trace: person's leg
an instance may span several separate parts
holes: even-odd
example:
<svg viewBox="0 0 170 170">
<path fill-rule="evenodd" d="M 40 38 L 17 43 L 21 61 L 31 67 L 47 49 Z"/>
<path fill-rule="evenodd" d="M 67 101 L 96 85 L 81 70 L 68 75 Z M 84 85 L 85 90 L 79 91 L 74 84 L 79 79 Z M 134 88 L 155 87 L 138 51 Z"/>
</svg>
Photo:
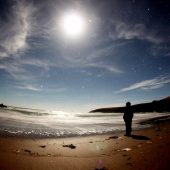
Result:
<svg viewBox="0 0 170 170">
<path fill-rule="evenodd" d="M 125 122 L 126 132 L 125 136 L 128 136 L 128 131 L 129 133 L 128 128 L 128 122 Z"/>
<path fill-rule="evenodd" d="M 131 135 L 132 129 L 132 121 L 130 121 L 129 124 L 129 135 Z"/>
<path fill-rule="evenodd" d="M 133 122 L 130 121 L 126 122 L 126 134 L 127 136 L 131 136 L 132 127 L 131 129 L 131 127 L 132 123 Z"/>
</svg>

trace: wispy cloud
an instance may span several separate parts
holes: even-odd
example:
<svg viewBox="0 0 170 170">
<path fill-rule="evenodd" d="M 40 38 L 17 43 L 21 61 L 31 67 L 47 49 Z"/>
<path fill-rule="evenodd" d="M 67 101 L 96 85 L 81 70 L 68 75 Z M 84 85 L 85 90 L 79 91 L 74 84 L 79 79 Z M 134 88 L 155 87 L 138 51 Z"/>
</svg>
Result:
<svg viewBox="0 0 170 170">
<path fill-rule="evenodd" d="M 33 91 L 41 91 L 43 89 L 30 84 L 25 84 L 27 85 L 17 86 L 18 89 L 28 90 Z"/>
<path fill-rule="evenodd" d="M 0 20 L 0 26 L 1 24 L 0 30 L 1 34 L 0 35 L 0 59 L 16 54 L 22 51 L 26 48 L 27 48 L 27 44 L 26 40 L 31 30 L 31 16 L 33 12 L 33 8 L 28 4 L 26 4 L 26 1 L 16 1 L 16 3 L 15 5 L 8 7 L 10 8 L 10 12 L 7 14 L 8 20 Z"/>
<path fill-rule="evenodd" d="M 100 62 L 101 63 L 91 63 L 86 65 L 93 68 L 97 68 L 105 70 L 114 74 L 123 73 L 123 71 L 113 66 L 105 64 Z"/>
<path fill-rule="evenodd" d="M 22 66 L 23 65 L 28 65 L 37 67 L 42 68 L 46 70 L 50 70 L 48 69 L 55 64 L 51 63 L 50 62 L 50 61 L 46 59 L 31 58 L 24 58 L 20 60 Z"/>
<path fill-rule="evenodd" d="M 91 51 L 86 54 L 82 54 L 80 49 L 80 56 L 76 54 L 79 53 L 77 46 L 74 53 L 74 49 L 68 50 L 65 44 L 63 45 L 66 50 L 59 47 L 54 53 L 58 51 L 64 54 L 59 55 L 57 53 L 55 56 L 50 54 L 44 58 L 40 56 L 32 56 L 26 57 L 27 54 L 23 53 L 27 51 L 25 50 L 30 48 L 30 51 L 34 51 L 38 44 L 39 50 L 43 48 L 44 44 L 44 40 L 42 43 L 42 38 L 49 38 L 53 37 L 58 38 L 49 33 L 51 29 L 48 25 L 52 26 L 46 22 L 50 23 L 54 19 L 50 19 L 48 15 L 44 15 L 43 10 L 46 6 L 46 1 L 42 2 L 42 4 L 34 7 L 31 3 L 24 0 L 19 1 L 15 1 L 14 7 L 9 10 L 11 11 L 8 15 L 9 19 L 4 21 L 0 19 L 0 33 L 0 58 L 2 62 L 0 69 L 3 69 L 11 75 L 14 79 L 23 80 L 41 76 L 35 73 L 33 75 L 28 68 L 33 66 L 45 71 L 49 71 L 50 68 L 69 68 L 89 68 L 89 67 L 101 69 L 116 74 L 124 72 L 112 64 L 103 63 L 103 58 L 111 55 L 116 45 L 111 44 L 105 47 L 96 47 Z M 5 58 L 10 58 L 10 62 L 5 62 Z M 19 58 L 14 57 L 21 53 L 22 53 Z M 35 13 L 38 14 L 34 17 L 33 17 Z M 61 47 L 62 47 L 61 42 L 60 43 Z"/>
<path fill-rule="evenodd" d="M 170 75 L 161 75 L 152 79 L 142 81 L 131 85 L 127 87 L 121 89 L 119 92 L 124 92 L 138 89 L 142 90 L 146 90 L 157 89 L 162 87 L 165 86 L 165 85 L 170 83 Z"/>
<path fill-rule="evenodd" d="M 68 89 L 63 87 L 59 88 L 55 88 L 51 89 L 46 89 L 46 91 L 51 92 L 58 93 L 62 93 L 68 91 Z"/>
<path fill-rule="evenodd" d="M 164 44 L 162 45 L 157 46 L 159 45 L 153 45 L 150 50 L 150 53 L 154 56 L 170 56 L 170 49 L 168 45 L 166 44 L 167 45 Z"/>
<path fill-rule="evenodd" d="M 113 21 L 112 24 L 112 30 L 110 30 L 110 34 L 111 38 L 116 39 L 128 39 L 126 40 L 135 39 L 144 40 L 150 42 L 154 44 L 159 44 L 164 42 L 165 40 L 165 38 L 161 36 L 154 30 L 149 29 L 144 25 L 146 24 L 141 23 L 137 23 L 131 24 L 133 23 L 128 23 L 120 21 Z"/>
<path fill-rule="evenodd" d="M 95 68 L 99 69 L 104 70 L 113 74 L 119 74 L 124 72 L 114 63 L 110 63 L 108 58 L 112 55 L 114 59 L 114 51 L 118 46 L 122 46 L 127 43 L 127 41 L 117 42 L 116 41 L 121 39 L 125 40 L 134 39 L 144 40 L 152 43 L 157 45 L 164 42 L 164 38 L 160 36 L 154 29 L 148 29 L 144 23 L 136 23 L 124 22 L 118 18 L 113 19 L 115 20 L 110 20 L 110 24 L 112 29 L 109 30 L 109 37 L 107 33 L 107 35 L 99 39 L 95 39 L 95 44 L 93 49 L 87 48 L 86 52 L 80 50 L 81 45 L 84 47 L 84 43 L 79 45 L 74 49 L 69 50 L 69 43 L 62 44 L 61 40 L 56 46 L 54 51 L 46 47 L 50 52 L 45 58 L 45 53 L 43 57 L 39 56 L 39 51 L 36 56 L 22 55 L 22 57 L 16 59 L 16 61 L 7 62 L 0 65 L 0 69 L 6 70 L 13 78 L 18 79 L 24 79 L 40 77 L 39 73 L 32 73 L 27 69 L 32 66 L 47 72 L 51 69 L 59 68 L 63 69 L 76 68 Z M 48 2 L 44 1 L 40 5 L 34 7 L 31 3 L 24 0 L 14 2 L 16 3 L 12 9 L 11 7 L 11 12 L 8 17 L 9 19 L 4 21 L 0 19 L 0 32 L 1 30 L 0 39 L 0 58 L 1 60 L 10 56 L 13 56 L 23 51 L 29 47 L 31 47 L 34 54 L 34 50 L 38 45 L 40 51 L 46 49 L 43 49 L 44 43 L 41 38 L 49 38 L 48 41 L 52 36 L 55 40 L 58 38 L 50 33 L 52 25 L 52 20 L 56 20 L 56 16 L 50 20 L 51 12 L 44 16 L 44 8 L 47 7 L 48 8 L 47 4 L 53 1 Z M 112 38 L 112 42 L 108 43 L 108 39 L 110 42 L 110 38 Z M 37 15 L 33 18 L 35 11 Z M 99 17 L 98 21 L 99 23 L 101 19 Z M 88 48 L 91 42 L 89 40 Z M 61 7 L 56 7 L 57 10 Z M 94 31 L 96 35 L 97 31 Z M 102 46 L 103 43 L 106 46 Z M 93 29 L 95 30 L 95 26 Z"/>
<path fill-rule="evenodd" d="M 11 62 L 5 62 L 2 64 L 0 64 L 0 69 L 2 69 L 6 71 L 11 77 L 17 80 L 31 80 L 37 77 L 36 76 L 35 74 L 34 74 L 29 70 L 24 67 L 20 61 L 16 62 L 18 61 L 14 62 L 15 61 Z"/>
<path fill-rule="evenodd" d="M 17 89 L 25 90 L 37 92 L 46 92 L 61 93 L 65 92 L 69 89 L 62 87 L 50 88 L 48 87 L 44 88 L 43 85 L 28 84 L 24 84 L 16 86 Z"/>
</svg>

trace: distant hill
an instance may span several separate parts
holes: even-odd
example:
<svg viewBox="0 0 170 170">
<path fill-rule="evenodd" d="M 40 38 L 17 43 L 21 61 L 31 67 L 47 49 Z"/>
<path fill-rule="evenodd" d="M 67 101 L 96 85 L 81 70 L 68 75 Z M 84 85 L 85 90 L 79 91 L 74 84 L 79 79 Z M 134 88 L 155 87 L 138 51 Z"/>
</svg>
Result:
<svg viewBox="0 0 170 170">
<path fill-rule="evenodd" d="M 0 106 L 0 108 L 7 108 L 7 106 L 1 103 Z"/>
<path fill-rule="evenodd" d="M 169 96 L 165 98 L 157 101 L 155 100 L 149 103 L 144 103 L 133 105 L 132 106 L 133 112 L 161 112 L 170 112 L 170 96 Z M 117 113 L 124 112 L 125 107 L 112 107 L 110 108 L 101 108 L 90 111 L 90 113 L 100 112 L 105 113 Z"/>
</svg>

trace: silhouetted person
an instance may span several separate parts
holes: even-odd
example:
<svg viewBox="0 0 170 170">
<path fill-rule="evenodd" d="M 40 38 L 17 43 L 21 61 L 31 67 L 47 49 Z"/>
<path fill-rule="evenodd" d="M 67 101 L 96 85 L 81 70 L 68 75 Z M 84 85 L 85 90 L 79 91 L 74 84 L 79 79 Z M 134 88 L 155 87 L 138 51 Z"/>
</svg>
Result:
<svg viewBox="0 0 170 170">
<path fill-rule="evenodd" d="M 132 129 L 132 125 L 133 113 L 131 106 L 131 103 L 129 102 L 127 102 L 126 105 L 124 112 L 124 116 L 123 117 L 125 124 L 126 128 L 126 132 L 125 136 L 131 136 Z"/>
</svg>

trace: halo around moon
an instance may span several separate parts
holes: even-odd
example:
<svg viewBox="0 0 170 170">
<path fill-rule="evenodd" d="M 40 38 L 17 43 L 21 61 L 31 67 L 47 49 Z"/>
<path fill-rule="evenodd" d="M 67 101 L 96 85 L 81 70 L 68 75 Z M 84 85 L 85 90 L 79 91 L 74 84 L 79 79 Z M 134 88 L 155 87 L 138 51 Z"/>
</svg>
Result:
<svg viewBox="0 0 170 170">
<path fill-rule="evenodd" d="M 69 12 L 71 13 L 66 13 L 62 18 L 61 23 L 61 27 L 64 34 L 69 37 L 74 37 L 72 38 L 77 37 L 83 35 L 83 34 L 85 30 L 85 20 L 79 13 L 73 12 Z"/>
</svg>

